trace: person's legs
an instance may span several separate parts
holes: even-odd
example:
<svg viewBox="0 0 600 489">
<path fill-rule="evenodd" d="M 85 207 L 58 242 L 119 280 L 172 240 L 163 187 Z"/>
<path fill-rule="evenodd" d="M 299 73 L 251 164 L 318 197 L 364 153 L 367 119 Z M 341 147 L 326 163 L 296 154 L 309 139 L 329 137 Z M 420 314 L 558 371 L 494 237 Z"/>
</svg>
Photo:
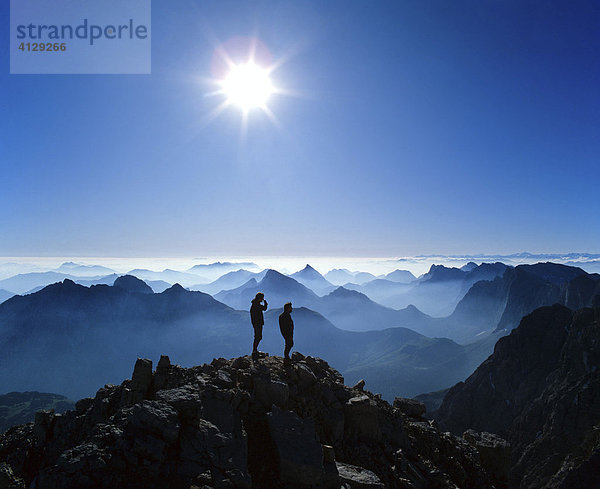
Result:
<svg viewBox="0 0 600 489">
<path fill-rule="evenodd" d="M 284 357 L 285 359 L 289 359 L 289 354 L 294 344 L 293 341 L 293 337 L 289 336 L 285 338 L 285 342 Z"/>
<path fill-rule="evenodd" d="M 258 346 L 260 342 L 262 339 L 262 329 L 263 329 L 262 325 L 258 326 L 254 326 L 254 335 L 253 350 L 253 354 L 258 353 Z"/>
</svg>

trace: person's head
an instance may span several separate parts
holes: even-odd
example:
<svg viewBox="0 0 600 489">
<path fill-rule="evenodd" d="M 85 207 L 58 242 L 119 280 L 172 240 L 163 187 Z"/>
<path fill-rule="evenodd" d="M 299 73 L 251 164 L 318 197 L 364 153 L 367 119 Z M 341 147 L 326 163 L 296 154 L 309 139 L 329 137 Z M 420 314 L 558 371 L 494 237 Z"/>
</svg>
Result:
<svg viewBox="0 0 600 489">
<path fill-rule="evenodd" d="M 291 312 L 292 310 L 292 304 L 293 303 L 289 302 L 284 305 L 284 312 Z"/>
<path fill-rule="evenodd" d="M 262 301 L 264 298 L 264 294 L 262 292 L 258 292 L 255 297 L 255 300 Z"/>
</svg>

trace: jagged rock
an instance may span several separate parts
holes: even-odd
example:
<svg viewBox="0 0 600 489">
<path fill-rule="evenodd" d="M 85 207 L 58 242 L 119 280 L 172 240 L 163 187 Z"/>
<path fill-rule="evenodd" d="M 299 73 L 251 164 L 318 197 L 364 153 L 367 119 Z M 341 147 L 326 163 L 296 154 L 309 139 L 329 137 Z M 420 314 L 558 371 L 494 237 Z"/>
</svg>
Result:
<svg viewBox="0 0 600 489">
<path fill-rule="evenodd" d="M 76 402 L 75 407 L 77 414 L 82 414 L 86 412 L 93 404 L 95 399 L 91 398 L 83 398 Z"/>
<path fill-rule="evenodd" d="M 16 477 L 13 472 L 11 466 L 3 462 L 4 463 L 0 463 L 0 489 L 24 489 L 25 487 L 23 480 Z"/>
<path fill-rule="evenodd" d="M 372 472 L 364 468 L 342 463 L 337 463 L 337 467 L 340 479 L 343 485 L 342 487 L 350 489 L 385 489 L 385 485 L 381 483 L 380 479 Z"/>
<path fill-rule="evenodd" d="M 425 404 L 419 401 L 412 399 L 396 397 L 394 400 L 393 405 L 396 409 L 410 417 L 419 419 L 422 418 L 426 411 Z"/>
<path fill-rule="evenodd" d="M 352 388 L 361 391 L 363 391 L 365 386 L 365 381 L 366 380 L 362 379 L 358 381 Z"/>
<path fill-rule="evenodd" d="M 485 432 L 476 432 L 473 430 L 467 430 L 463 435 L 463 439 L 476 448 L 480 456 L 481 463 L 493 479 L 498 488 L 508 486 L 511 463 L 511 448 L 509 443 L 505 440 L 494 434 Z"/>
<path fill-rule="evenodd" d="M 171 366 L 170 360 L 168 356 L 161 355 L 160 359 L 158 363 L 154 377 L 155 390 L 158 391 L 167 387 L 168 372 Z"/>
<path fill-rule="evenodd" d="M 131 402 L 134 403 L 146 398 L 152 383 L 153 378 L 152 369 L 152 361 L 148 359 L 144 359 L 138 358 L 135 365 L 131 381 Z"/>
<path fill-rule="evenodd" d="M 33 427 L 33 433 L 36 438 L 39 442 L 43 443 L 47 441 L 52 438 L 54 425 L 56 420 L 56 417 L 61 415 L 56 415 L 53 410 L 48 411 L 40 411 L 35 414 L 35 419 Z"/>
<path fill-rule="evenodd" d="M 153 374 L 150 361 L 138 360 L 132 378 L 118 386 L 106 384 L 93 399 L 79 400 L 75 409 L 61 416 L 41 412 L 36 423 L 12 428 L 0 436 L 0 461 L 7 480 L 17 487 L 76 489 L 93 488 L 163 489 L 167 480 L 169 488 L 292 489 L 351 489 L 358 487 L 399 489 L 430 487 L 476 489 L 491 489 L 490 478 L 481 466 L 476 448 L 459 438 L 443 433 L 430 423 L 416 422 L 377 396 L 365 391 L 360 393 L 344 385 L 342 376 L 323 360 L 296 354 L 292 368 L 284 367 L 282 357 L 268 357 L 255 364 L 250 358 L 216 359 L 210 364 L 186 369 L 172 364 L 164 356 Z"/>
</svg>

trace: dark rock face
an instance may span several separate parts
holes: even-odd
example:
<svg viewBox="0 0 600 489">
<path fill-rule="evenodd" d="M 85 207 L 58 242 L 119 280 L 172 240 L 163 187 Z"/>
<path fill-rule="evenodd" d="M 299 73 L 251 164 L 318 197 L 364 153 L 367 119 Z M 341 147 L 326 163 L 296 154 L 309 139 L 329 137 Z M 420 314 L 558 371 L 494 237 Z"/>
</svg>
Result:
<svg viewBox="0 0 600 489">
<path fill-rule="evenodd" d="M 49 411 L 37 413 L 35 423 L 12 428 L 0 437 L 0 488 L 164 488 L 166 480 L 170 488 L 308 489 L 455 488 L 492 488 L 491 478 L 481 465 L 484 455 L 474 442 L 441 432 L 431 423 L 416 419 L 423 405 L 398 400 L 398 409 L 369 392 L 344 386 L 342 376 L 322 360 L 295 353 L 291 367 L 284 367 L 281 357 L 269 357 L 254 363 L 249 357 L 215 360 L 210 364 L 188 369 L 172 365 L 167 357 L 162 357 L 154 373 L 149 360 L 137 360 L 132 379 L 124 381 L 120 386 L 108 385 L 98 391 L 95 398 L 78 400 L 75 410 L 61 415 Z M 411 411 L 413 418 L 402 411 Z"/>
<path fill-rule="evenodd" d="M 584 309 L 574 312 L 562 306 L 557 305 L 539 309 L 523 319 L 518 327 L 508 336 L 498 341 L 493 355 L 485 362 L 463 383 L 459 383 L 449 391 L 436 415 L 441 425 L 458 434 L 469 428 L 497 433 L 511 443 L 512 449 L 511 487 L 533 488 L 600 487 L 600 471 L 594 463 L 600 452 L 600 431 L 597 427 L 600 422 L 600 308 Z"/>
</svg>

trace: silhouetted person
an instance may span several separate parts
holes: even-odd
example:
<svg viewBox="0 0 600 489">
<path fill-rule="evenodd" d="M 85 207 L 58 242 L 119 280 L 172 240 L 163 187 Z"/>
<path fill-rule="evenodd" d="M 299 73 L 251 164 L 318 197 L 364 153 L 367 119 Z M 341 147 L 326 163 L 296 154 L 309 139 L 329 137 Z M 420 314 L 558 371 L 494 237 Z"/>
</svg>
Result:
<svg viewBox="0 0 600 489">
<path fill-rule="evenodd" d="M 264 300 L 264 293 L 259 292 L 251 302 L 250 314 L 252 323 L 254 330 L 254 338 L 252 355 L 255 359 L 263 353 L 258 351 L 258 346 L 262 338 L 262 333 L 264 322 L 263 311 L 267 310 L 268 304 L 266 300 Z M 264 305 L 260 303 L 264 301 Z"/>
<path fill-rule="evenodd" d="M 293 303 L 289 302 L 284 305 L 284 311 L 280 314 L 279 319 L 279 324 L 281 333 L 285 341 L 284 356 L 284 364 L 290 364 L 291 360 L 289 356 L 290 351 L 294 344 L 293 341 L 294 324 L 291 316 L 292 308 L 292 304 Z"/>
</svg>

